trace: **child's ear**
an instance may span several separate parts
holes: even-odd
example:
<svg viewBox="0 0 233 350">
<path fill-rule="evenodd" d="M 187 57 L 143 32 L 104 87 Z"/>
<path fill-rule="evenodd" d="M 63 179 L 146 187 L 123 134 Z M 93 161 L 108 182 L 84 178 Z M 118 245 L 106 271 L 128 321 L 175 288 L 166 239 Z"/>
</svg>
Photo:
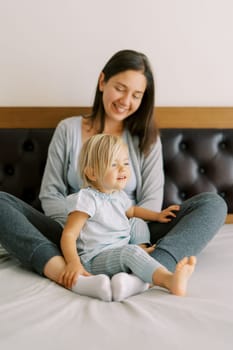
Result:
<svg viewBox="0 0 233 350">
<path fill-rule="evenodd" d="M 94 169 L 90 167 L 86 167 L 84 171 L 85 175 L 87 176 L 90 181 L 96 181 L 96 177 L 94 171 Z"/>
<path fill-rule="evenodd" d="M 105 76 L 103 72 L 102 71 L 99 77 L 99 91 L 103 92 L 104 86 L 105 81 L 104 80 Z"/>
</svg>

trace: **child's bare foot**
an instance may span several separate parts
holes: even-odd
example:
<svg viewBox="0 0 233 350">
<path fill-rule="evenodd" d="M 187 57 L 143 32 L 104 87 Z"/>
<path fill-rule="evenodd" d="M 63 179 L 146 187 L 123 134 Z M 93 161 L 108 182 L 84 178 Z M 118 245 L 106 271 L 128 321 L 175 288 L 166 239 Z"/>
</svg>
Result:
<svg viewBox="0 0 233 350">
<path fill-rule="evenodd" d="M 196 257 L 192 256 L 188 258 L 186 257 L 181 260 L 177 263 L 175 271 L 172 278 L 171 285 L 170 289 L 171 293 L 179 296 L 183 296 L 186 295 L 188 281 L 192 274 L 195 268 L 196 262 Z"/>
<path fill-rule="evenodd" d="M 196 262 L 196 257 L 192 256 L 190 258 L 186 257 L 179 261 L 176 266 L 175 272 L 173 273 L 170 272 L 164 268 L 160 268 L 156 270 L 153 276 L 153 280 L 155 284 L 156 285 L 167 288 L 172 294 L 179 296 L 185 296 L 186 294 L 188 281 L 192 274 L 195 268 Z"/>
</svg>

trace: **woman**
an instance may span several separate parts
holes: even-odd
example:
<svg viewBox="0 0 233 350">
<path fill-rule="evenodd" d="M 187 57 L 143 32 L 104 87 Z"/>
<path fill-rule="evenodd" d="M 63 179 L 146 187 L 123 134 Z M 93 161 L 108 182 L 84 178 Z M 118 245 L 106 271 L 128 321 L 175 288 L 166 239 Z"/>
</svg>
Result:
<svg viewBox="0 0 233 350">
<path fill-rule="evenodd" d="M 26 266 L 56 282 L 62 283 L 59 278 L 67 265 L 60 251 L 60 238 L 68 213 L 65 197 L 70 194 L 79 191 L 82 184 L 80 176 L 77 177 L 77 161 L 79 152 L 84 141 L 94 134 L 103 133 L 122 136 L 128 145 L 132 175 L 126 187 L 125 191 L 136 205 L 160 212 L 162 204 L 164 179 L 161 144 L 154 122 L 154 82 L 150 64 L 144 54 L 130 50 L 123 50 L 115 54 L 107 63 L 99 76 L 94 103 L 91 115 L 87 117 L 73 117 L 60 122 L 56 129 L 50 146 L 41 188 L 40 197 L 45 215 L 37 211 L 18 199 L 6 193 L 0 193 L 0 242 L 9 253 L 16 257 Z M 156 243 L 156 248 L 152 254 L 154 258 L 172 272 L 175 268 L 176 264 L 185 256 L 197 255 L 212 238 L 224 222 L 226 214 L 226 205 L 221 197 L 213 193 L 203 193 L 188 200 L 181 205 L 176 217 L 166 224 L 154 222 L 148 224 L 151 235 L 151 244 Z"/>
</svg>

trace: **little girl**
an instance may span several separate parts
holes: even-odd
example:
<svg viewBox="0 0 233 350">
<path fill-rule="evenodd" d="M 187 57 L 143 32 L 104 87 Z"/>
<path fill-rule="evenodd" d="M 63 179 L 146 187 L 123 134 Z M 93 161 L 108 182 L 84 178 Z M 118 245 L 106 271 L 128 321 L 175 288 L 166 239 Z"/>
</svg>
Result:
<svg viewBox="0 0 233 350">
<path fill-rule="evenodd" d="M 160 212 L 156 212 L 137 206 L 132 206 L 132 202 L 123 190 L 130 176 L 130 168 L 128 150 L 122 138 L 116 136 L 104 134 L 99 134 L 90 138 L 84 143 L 79 160 L 79 166 L 84 188 L 78 192 L 67 197 L 67 202 L 70 213 L 63 231 L 61 241 L 61 248 L 67 265 L 59 277 L 59 283 L 79 294 L 83 294 L 107 301 L 121 301 L 130 295 L 145 291 L 151 284 L 166 288 L 173 294 L 183 297 L 186 293 L 188 280 L 195 268 L 196 260 L 194 256 L 184 258 L 178 262 L 174 273 L 169 271 L 157 261 L 148 254 L 153 251 L 154 247 L 147 248 L 149 234 L 146 221 L 157 221 L 165 223 L 170 221 L 175 215 L 174 211 L 179 210 L 179 206 L 173 205 Z"/>
</svg>

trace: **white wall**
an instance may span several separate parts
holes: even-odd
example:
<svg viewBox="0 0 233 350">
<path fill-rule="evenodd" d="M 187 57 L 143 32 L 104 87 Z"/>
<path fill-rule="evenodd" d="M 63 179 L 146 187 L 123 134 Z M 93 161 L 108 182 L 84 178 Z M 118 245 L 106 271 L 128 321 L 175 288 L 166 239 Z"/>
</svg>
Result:
<svg viewBox="0 0 233 350">
<path fill-rule="evenodd" d="M 139 50 L 147 54 L 152 64 L 155 73 L 156 89 L 156 104 L 160 106 L 233 106 L 233 0 L 0 0 L 0 106 L 66 106 L 91 105 L 98 75 L 106 60 L 119 49 L 128 48 Z"/>
</svg>

